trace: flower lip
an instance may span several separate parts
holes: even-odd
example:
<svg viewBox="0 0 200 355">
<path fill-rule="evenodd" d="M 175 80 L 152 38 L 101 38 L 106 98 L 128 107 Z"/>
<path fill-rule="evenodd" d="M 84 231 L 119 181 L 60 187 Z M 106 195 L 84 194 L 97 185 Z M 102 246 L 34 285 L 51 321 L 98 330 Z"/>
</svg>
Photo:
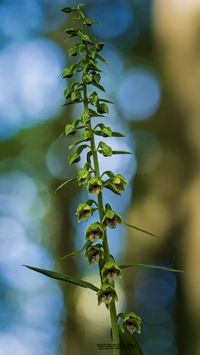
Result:
<svg viewBox="0 0 200 355">
<path fill-rule="evenodd" d="M 110 269 L 107 274 L 107 278 L 113 280 L 115 280 L 117 276 L 118 275 L 116 270 L 114 269 Z"/>
<path fill-rule="evenodd" d="M 126 327 L 128 331 L 131 335 L 137 330 L 137 326 L 132 322 L 128 321 L 126 323 Z"/>
<path fill-rule="evenodd" d="M 110 304 L 112 300 L 113 296 L 113 294 L 112 293 L 108 291 L 109 292 L 104 292 L 104 293 L 101 299 L 103 303 L 104 302 L 106 304 Z"/>
<path fill-rule="evenodd" d="M 103 188 L 103 183 L 100 178 L 93 177 L 95 178 L 91 178 L 88 183 L 88 190 L 90 194 L 94 194 L 93 193 L 98 195 L 102 190 Z"/>
<path fill-rule="evenodd" d="M 98 263 L 100 259 L 100 255 L 99 252 L 97 252 L 93 254 L 91 258 L 91 262 L 93 263 L 97 262 L 95 263 Z"/>
<path fill-rule="evenodd" d="M 117 225 L 117 220 L 116 216 L 112 218 L 107 218 L 107 223 L 110 228 L 114 229 Z"/>
<path fill-rule="evenodd" d="M 91 232 L 89 235 L 89 240 L 92 242 L 96 242 L 99 238 L 99 233 L 97 232 Z"/>
</svg>

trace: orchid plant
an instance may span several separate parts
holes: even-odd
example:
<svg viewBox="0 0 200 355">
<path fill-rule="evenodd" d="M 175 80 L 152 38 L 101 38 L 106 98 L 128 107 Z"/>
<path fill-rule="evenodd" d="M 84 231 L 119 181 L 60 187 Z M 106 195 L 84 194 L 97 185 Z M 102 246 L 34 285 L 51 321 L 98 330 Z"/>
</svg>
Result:
<svg viewBox="0 0 200 355">
<path fill-rule="evenodd" d="M 76 42 L 68 49 L 68 57 L 75 61 L 63 70 L 62 79 L 71 79 L 69 85 L 64 91 L 65 102 L 63 106 L 82 104 L 82 114 L 78 119 L 66 125 L 63 134 L 67 136 L 75 136 L 79 131 L 82 137 L 68 147 L 75 150 L 68 157 L 69 165 L 80 163 L 82 151 L 86 151 L 86 159 L 75 178 L 68 180 L 59 186 L 57 190 L 65 185 L 76 181 L 78 185 L 87 189 L 89 197 L 87 201 L 81 202 L 77 208 L 76 215 L 78 223 L 88 221 L 92 215 L 96 214 L 96 222 L 89 225 L 85 231 L 85 243 L 80 250 L 65 255 L 62 259 L 66 259 L 72 256 L 80 256 L 82 252 L 87 259 L 90 266 L 98 264 L 100 287 L 86 281 L 78 279 L 66 274 L 46 270 L 26 265 L 25 266 L 46 276 L 92 290 L 96 295 L 98 305 L 104 304 L 110 314 L 113 355 L 129 354 L 142 355 L 143 353 L 133 333 L 141 333 L 141 318 L 131 310 L 127 313 L 117 313 L 116 304 L 118 297 L 115 285 L 116 279 L 121 278 L 124 268 L 143 267 L 159 268 L 158 266 L 139 264 L 119 265 L 110 252 L 107 233 L 108 228 L 116 229 L 119 224 L 123 224 L 157 238 L 157 236 L 143 229 L 125 223 L 120 215 L 115 211 L 109 203 L 104 203 L 103 195 L 104 189 L 109 189 L 115 194 L 119 195 L 124 192 L 127 182 L 126 178 L 121 173 L 115 174 L 111 171 L 100 171 L 99 160 L 99 155 L 102 155 L 108 159 L 112 156 L 118 154 L 133 154 L 129 152 L 113 150 L 111 146 L 103 141 L 96 143 L 96 137 L 101 137 L 110 143 L 113 137 L 125 137 L 122 133 L 114 131 L 104 123 L 109 112 L 108 105 L 113 103 L 100 95 L 106 91 L 101 82 L 102 72 L 99 67 L 99 62 L 107 63 L 100 53 L 104 47 L 104 43 L 97 41 L 87 30 L 97 22 L 86 16 L 81 4 L 76 7 L 66 7 L 61 11 L 72 15 L 77 24 L 75 27 L 67 27 L 65 31 L 68 37 Z M 159 267 L 169 271 L 181 271 L 174 269 Z M 99 119 L 100 123 L 94 125 L 94 118 Z"/>
</svg>

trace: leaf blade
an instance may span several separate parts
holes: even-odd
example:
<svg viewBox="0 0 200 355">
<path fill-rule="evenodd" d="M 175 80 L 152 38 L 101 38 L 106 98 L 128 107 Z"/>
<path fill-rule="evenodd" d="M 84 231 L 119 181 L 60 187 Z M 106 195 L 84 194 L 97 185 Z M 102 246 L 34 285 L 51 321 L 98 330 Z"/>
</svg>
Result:
<svg viewBox="0 0 200 355">
<path fill-rule="evenodd" d="M 140 264 L 136 263 L 138 264 L 131 264 L 123 265 L 119 265 L 120 268 L 123 269 L 134 267 L 139 268 L 146 268 L 162 270 L 171 272 L 175 272 L 180 273 L 185 271 L 179 269 L 166 267 L 157 265 L 146 264 L 142 264 L 138 263 Z"/>
<path fill-rule="evenodd" d="M 91 289 L 92 290 L 97 292 L 98 290 L 98 288 L 94 285 L 86 281 L 80 280 L 73 277 L 69 275 L 52 271 L 39 268 L 30 266 L 28 265 L 22 265 L 29 269 L 35 271 L 44 275 L 51 278 L 62 281 L 65 281 L 72 284 L 77 285 L 82 287 Z"/>
<path fill-rule="evenodd" d="M 77 180 L 79 178 L 77 177 L 70 179 L 64 182 L 56 188 L 55 192 L 59 191 L 60 189 L 69 183 L 70 183 Z"/>
</svg>

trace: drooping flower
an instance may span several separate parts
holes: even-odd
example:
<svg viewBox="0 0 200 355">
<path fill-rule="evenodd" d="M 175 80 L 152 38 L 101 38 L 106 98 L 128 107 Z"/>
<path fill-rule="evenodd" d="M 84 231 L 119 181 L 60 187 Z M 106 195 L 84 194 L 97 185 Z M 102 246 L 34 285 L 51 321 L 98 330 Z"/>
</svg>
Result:
<svg viewBox="0 0 200 355">
<path fill-rule="evenodd" d="M 100 224 L 98 223 L 100 222 L 98 222 L 91 224 L 86 230 L 86 240 L 90 240 L 92 242 L 96 242 L 97 240 L 102 238 L 103 236 L 103 230 Z"/>
<path fill-rule="evenodd" d="M 90 194 L 97 194 L 97 195 L 102 191 L 103 187 L 103 183 L 100 178 L 94 178 L 96 177 L 92 178 L 91 178 L 88 183 L 88 190 Z"/>
<path fill-rule="evenodd" d="M 81 185 L 86 184 L 88 180 L 90 175 L 87 169 L 85 168 L 81 169 L 80 169 L 78 173 L 78 184 Z"/>
<path fill-rule="evenodd" d="M 113 282 L 119 275 L 120 277 L 121 271 L 119 267 L 115 262 L 111 261 L 108 261 L 104 266 L 102 270 L 102 274 L 103 278 L 108 279 L 106 280 Z"/>
<path fill-rule="evenodd" d="M 131 335 L 135 332 L 138 332 L 136 333 L 141 334 L 141 322 L 142 322 L 141 318 L 134 313 L 135 312 L 131 312 L 123 316 L 123 318 L 120 327 L 123 333 L 124 333 L 126 329 Z"/>
<path fill-rule="evenodd" d="M 85 257 L 89 258 L 88 259 L 88 261 L 90 265 L 96 263 L 94 262 L 98 263 L 102 255 L 102 245 L 100 244 L 96 244 L 95 246 L 91 246 L 86 249 Z"/>
<path fill-rule="evenodd" d="M 114 211 L 111 209 L 106 209 L 106 210 L 103 217 L 102 222 L 103 226 L 105 227 L 107 226 L 111 228 L 112 229 L 116 228 L 117 224 L 121 224 L 122 222 L 120 215 L 119 215 Z"/>
<path fill-rule="evenodd" d="M 77 214 L 78 222 L 83 221 L 87 221 L 92 214 L 93 214 L 92 207 L 86 203 L 80 203 L 77 209 L 76 216 Z"/>
<path fill-rule="evenodd" d="M 113 299 L 114 300 L 117 301 L 118 299 L 117 294 L 114 287 L 107 283 L 103 283 L 100 289 L 99 289 L 97 293 L 98 299 L 98 305 L 102 304 L 100 303 L 106 303 L 104 304 L 109 305 Z"/>
</svg>

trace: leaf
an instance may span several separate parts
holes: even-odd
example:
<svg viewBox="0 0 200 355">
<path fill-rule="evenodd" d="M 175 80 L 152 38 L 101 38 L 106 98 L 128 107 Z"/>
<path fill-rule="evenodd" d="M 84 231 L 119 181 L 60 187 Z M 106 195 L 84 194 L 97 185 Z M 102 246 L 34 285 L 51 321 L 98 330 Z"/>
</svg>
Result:
<svg viewBox="0 0 200 355">
<path fill-rule="evenodd" d="M 137 227 L 133 225 L 131 225 L 127 223 L 123 222 L 123 224 L 129 227 L 139 231 L 146 234 L 158 239 L 160 239 L 160 237 L 148 231 L 141 228 Z"/>
<path fill-rule="evenodd" d="M 97 58 L 103 62 L 104 64 L 108 65 L 108 63 L 103 57 L 98 54 L 97 53 Z"/>
<path fill-rule="evenodd" d="M 80 155 L 77 151 L 73 153 L 68 157 L 68 161 L 70 165 L 71 165 L 80 161 L 81 159 Z"/>
<path fill-rule="evenodd" d="M 70 179 L 64 182 L 56 188 L 55 192 L 56 192 L 66 185 L 77 180 L 79 178 L 76 177 L 71 179 Z"/>
<path fill-rule="evenodd" d="M 92 43 L 92 41 L 89 35 L 79 30 L 78 33 L 79 37 L 85 42 Z"/>
<path fill-rule="evenodd" d="M 68 13 L 69 13 L 77 11 L 77 8 L 66 7 L 60 10 L 63 12 Z"/>
<path fill-rule="evenodd" d="M 82 251 L 83 251 L 87 248 L 92 244 L 90 241 L 87 241 L 81 249 L 77 251 L 75 251 L 65 255 L 66 256 L 61 257 L 60 260 L 66 260 L 68 258 L 78 256 L 80 255 Z"/>
<path fill-rule="evenodd" d="M 120 355 L 144 355 L 144 354 L 136 339 L 133 335 L 131 335 L 126 331 L 123 333 L 119 326 L 120 349 Z"/>
<path fill-rule="evenodd" d="M 135 267 L 138 268 L 148 268 L 162 270 L 172 272 L 184 272 L 183 270 L 171 268 L 157 265 L 141 264 L 129 264 L 125 265 L 120 265 L 118 266 L 122 269 Z"/>
<path fill-rule="evenodd" d="M 134 154 L 132 152 L 124 151 L 119 151 L 115 150 L 114 152 L 113 150 L 113 155 L 115 155 L 120 154 L 118 155 L 123 154 Z"/>
<path fill-rule="evenodd" d="M 96 87 L 100 90 L 104 92 L 105 92 L 105 90 L 103 86 L 96 82 L 92 81 L 92 83 L 91 84 Z"/>
<path fill-rule="evenodd" d="M 115 190 L 111 184 L 107 184 L 103 186 L 108 189 L 114 193 L 118 195 L 122 195 L 120 193 Z"/>
<path fill-rule="evenodd" d="M 32 270 L 40 273 L 51 278 L 58 280 L 65 281 L 69 283 L 77 285 L 82 287 L 91 289 L 92 290 L 97 292 L 99 289 L 94 285 L 90 283 L 89 282 L 74 278 L 75 277 L 65 274 L 56 272 L 38 268 L 27 265 L 22 265 Z"/>
<path fill-rule="evenodd" d="M 70 123 L 72 124 L 67 124 L 65 127 L 65 134 L 66 136 L 75 134 L 77 129 L 76 127 L 78 123 L 77 121 L 75 122 Z"/>
<path fill-rule="evenodd" d="M 113 178 L 115 176 L 113 172 L 111 171 L 104 171 L 106 172 L 102 172 L 104 173 L 100 176 L 103 177 L 103 175 L 107 175 L 108 177 Z"/>
<path fill-rule="evenodd" d="M 112 132 L 112 136 L 115 137 L 125 137 L 125 135 L 119 132 Z M 132 154 L 132 153 L 131 152 L 131 154 Z"/>
</svg>

